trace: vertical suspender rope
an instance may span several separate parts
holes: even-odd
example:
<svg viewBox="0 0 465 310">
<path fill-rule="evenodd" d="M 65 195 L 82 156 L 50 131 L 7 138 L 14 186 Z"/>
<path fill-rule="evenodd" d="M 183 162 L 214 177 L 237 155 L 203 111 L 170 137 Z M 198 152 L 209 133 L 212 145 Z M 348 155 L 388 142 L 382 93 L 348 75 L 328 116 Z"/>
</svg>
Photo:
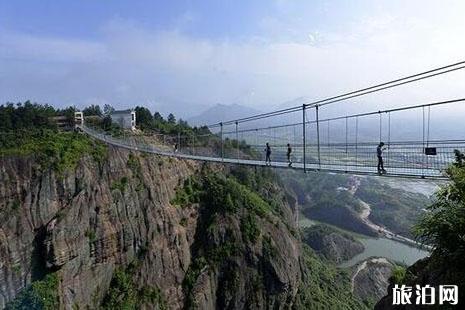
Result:
<svg viewBox="0 0 465 310">
<path fill-rule="evenodd" d="M 382 116 L 381 111 L 377 112 L 379 113 L 379 142 L 382 142 Z"/>
<path fill-rule="evenodd" d="M 347 159 L 348 155 L 348 118 L 346 115 L 345 122 L 345 147 L 346 159 L 345 157 L 346 171 L 344 172 L 347 172 L 348 158 Z"/>
<path fill-rule="evenodd" d="M 327 142 L 328 150 L 329 152 L 330 144 L 330 120 L 328 120 L 327 123 L 327 140 L 328 140 Z"/>
<path fill-rule="evenodd" d="M 391 112 L 388 112 L 388 141 L 387 146 L 388 144 L 388 150 L 390 149 L 391 135 Z M 389 151 L 388 154 L 386 163 L 387 162 L 389 165 Z"/>
<path fill-rule="evenodd" d="M 423 105 L 422 110 L 422 137 L 423 149 L 425 146 L 425 110 Z"/>
<path fill-rule="evenodd" d="M 329 159 L 330 157 L 331 159 L 332 153 L 331 155 L 330 138 L 330 120 L 328 120 L 327 123 L 327 148 L 326 153 Z"/>
<path fill-rule="evenodd" d="M 258 150 L 259 154 L 261 153 L 259 143 L 259 138 L 258 129 L 256 129 L 255 132 L 255 141 L 256 149 Z"/>
<path fill-rule="evenodd" d="M 358 164 L 358 116 L 356 117 L 355 134 L 355 151 L 356 167 Z"/>
<path fill-rule="evenodd" d="M 348 152 L 348 117 L 346 117 L 345 120 L 345 151 L 347 155 Z"/>
<path fill-rule="evenodd" d="M 272 131 L 273 143 L 273 145 L 276 149 L 277 145 L 276 132 L 276 128 L 273 128 Z"/>
<path fill-rule="evenodd" d="M 426 147 L 429 147 L 429 143 L 430 131 L 430 114 L 431 106 L 428 106 L 428 119 L 427 132 Z"/>
<path fill-rule="evenodd" d="M 221 143 L 220 141 L 221 147 L 221 158 L 223 162 L 224 160 L 224 154 L 223 137 L 223 124 L 221 121 L 220 126 L 220 135 Z"/>
<path fill-rule="evenodd" d="M 427 130 L 426 147 L 429 147 L 430 131 L 430 114 L 431 106 L 428 106 L 428 117 Z M 426 160 L 427 168 L 429 163 L 429 161 L 428 163 L 429 158 L 430 157 L 426 156 Z M 434 160 L 433 161 L 434 163 Z"/>
<path fill-rule="evenodd" d="M 317 141 L 318 159 L 318 163 L 319 169 L 321 169 L 321 165 L 320 148 L 320 141 L 319 124 L 319 106 L 317 105 L 315 106 L 316 110 L 316 115 L 317 133 Z"/>
<path fill-rule="evenodd" d="M 390 146 L 390 142 L 391 138 L 390 136 L 391 132 L 390 128 L 391 130 L 391 112 L 388 112 L 388 149 Z"/>
<path fill-rule="evenodd" d="M 296 126 L 293 126 L 293 142 L 292 140 L 293 147 L 296 143 Z"/>
<path fill-rule="evenodd" d="M 302 128 L 303 146 L 303 165 L 304 173 L 306 173 L 306 116 L 305 112 L 306 106 L 304 105 L 302 105 Z"/>
<path fill-rule="evenodd" d="M 238 132 L 238 123 L 236 120 L 235 125 L 235 130 L 236 138 L 237 152 L 236 156 L 238 161 L 239 161 L 239 147 Z"/>
<path fill-rule="evenodd" d="M 422 155 L 423 159 L 422 172 L 422 178 L 424 178 L 424 169 L 426 157 L 425 152 L 425 109 L 423 105 L 422 110 L 422 136 L 423 144 Z"/>
</svg>

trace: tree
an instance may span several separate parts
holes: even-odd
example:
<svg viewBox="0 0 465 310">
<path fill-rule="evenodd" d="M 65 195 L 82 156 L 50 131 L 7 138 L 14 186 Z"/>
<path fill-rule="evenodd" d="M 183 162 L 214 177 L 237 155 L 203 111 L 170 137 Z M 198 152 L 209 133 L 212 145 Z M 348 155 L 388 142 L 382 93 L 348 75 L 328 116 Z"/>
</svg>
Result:
<svg viewBox="0 0 465 310">
<path fill-rule="evenodd" d="M 109 130 L 111 128 L 112 124 L 112 120 L 110 116 L 111 115 L 107 115 L 103 118 L 102 123 L 102 125 L 101 125 L 104 130 Z"/>
<path fill-rule="evenodd" d="M 136 116 L 136 120 L 137 124 L 142 130 L 146 129 L 150 129 L 153 128 L 153 118 L 152 114 L 148 108 L 138 106 L 135 108 Z"/>
<path fill-rule="evenodd" d="M 100 106 L 98 105 L 92 105 L 90 106 L 85 108 L 83 111 L 84 116 L 102 116 L 102 112 Z"/>
<path fill-rule="evenodd" d="M 107 104 L 105 104 L 103 110 L 104 115 L 107 116 L 111 115 L 115 110 L 111 105 Z"/>
<path fill-rule="evenodd" d="M 155 112 L 153 117 L 154 121 L 159 122 L 163 122 L 164 120 L 164 119 L 160 113 L 159 112 Z"/>
<path fill-rule="evenodd" d="M 428 208 L 428 212 L 426 212 L 414 229 L 417 238 L 424 243 L 432 245 L 435 251 L 442 257 L 446 257 L 452 259 L 463 259 L 465 252 L 465 240 L 464 236 L 465 232 L 465 158 L 464 154 L 455 149 L 456 162 L 447 169 L 447 173 L 451 181 L 442 187 L 436 194 L 436 199 Z"/>
<path fill-rule="evenodd" d="M 189 126 L 187 122 L 188 121 L 185 121 L 181 119 L 179 119 L 178 124 L 182 127 L 187 127 Z"/>
<path fill-rule="evenodd" d="M 57 115 L 57 111 L 52 107 L 46 104 L 44 105 L 30 102 L 29 100 L 24 103 L 19 103 L 15 105 L 13 103 L 9 103 L 0 106 L 0 130 L 15 130 L 23 128 L 52 128 L 55 126 L 54 122 L 50 120 L 50 118 Z"/>
<path fill-rule="evenodd" d="M 168 119 L 168 123 L 172 124 L 176 124 L 176 120 L 175 116 L 171 113 L 168 115 L 167 121 Z"/>
</svg>

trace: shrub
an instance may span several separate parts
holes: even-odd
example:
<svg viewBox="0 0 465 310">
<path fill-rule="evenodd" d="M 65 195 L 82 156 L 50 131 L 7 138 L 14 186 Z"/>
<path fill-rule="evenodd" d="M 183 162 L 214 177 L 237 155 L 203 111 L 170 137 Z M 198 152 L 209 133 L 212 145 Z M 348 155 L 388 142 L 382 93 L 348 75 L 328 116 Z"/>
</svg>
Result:
<svg viewBox="0 0 465 310">
<path fill-rule="evenodd" d="M 391 279 L 390 277 L 390 282 L 393 284 L 398 284 L 400 285 L 405 284 L 406 272 L 406 268 L 405 268 L 401 266 L 395 266 L 392 272 Z"/>
<path fill-rule="evenodd" d="M 129 182 L 128 183 L 128 178 L 125 176 L 118 181 L 113 182 L 110 188 L 112 191 L 117 189 L 121 192 L 123 193 L 125 190 Z"/>
<path fill-rule="evenodd" d="M 253 243 L 255 243 L 260 233 L 260 231 L 257 224 L 255 216 L 251 214 L 247 214 L 247 216 L 241 218 L 241 231 L 244 239 Z"/>
<path fill-rule="evenodd" d="M 45 276 L 43 280 L 33 282 L 29 287 L 25 289 L 11 302 L 7 304 L 5 309 L 11 310 L 28 309 L 33 309 L 54 310 L 59 308 L 59 299 L 58 292 L 59 278 L 57 273 L 52 273 Z"/>
</svg>

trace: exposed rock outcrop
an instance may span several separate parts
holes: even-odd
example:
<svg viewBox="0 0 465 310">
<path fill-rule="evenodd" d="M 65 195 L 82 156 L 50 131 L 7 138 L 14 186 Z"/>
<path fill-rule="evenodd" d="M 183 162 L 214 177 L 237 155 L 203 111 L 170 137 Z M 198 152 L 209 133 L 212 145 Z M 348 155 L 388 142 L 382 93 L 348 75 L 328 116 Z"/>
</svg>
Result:
<svg viewBox="0 0 465 310">
<path fill-rule="evenodd" d="M 353 268 L 352 279 L 352 287 L 353 293 L 369 304 L 373 304 L 384 296 L 386 290 L 389 284 L 389 279 L 392 274 L 392 270 L 396 266 L 384 258 L 371 258 L 359 263 Z"/>
<path fill-rule="evenodd" d="M 303 229 L 302 236 L 303 241 L 319 254 L 325 258 L 337 264 L 350 259 L 364 250 L 364 247 L 362 243 L 346 233 L 343 233 L 329 226 L 321 224 L 322 225 L 316 225 Z"/>
</svg>

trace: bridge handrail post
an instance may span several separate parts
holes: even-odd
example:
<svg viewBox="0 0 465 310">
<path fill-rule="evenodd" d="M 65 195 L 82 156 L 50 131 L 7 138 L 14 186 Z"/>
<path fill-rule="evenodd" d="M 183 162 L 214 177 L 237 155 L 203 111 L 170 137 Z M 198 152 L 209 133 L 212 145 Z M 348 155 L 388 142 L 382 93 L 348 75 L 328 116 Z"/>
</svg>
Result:
<svg viewBox="0 0 465 310">
<path fill-rule="evenodd" d="M 302 127 L 303 145 L 303 165 L 304 173 L 306 173 L 306 116 L 305 111 L 306 107 L 304 103 L 302 106 L 302 123 L 303 127 Z"/>
<path fill-rule="evenodd" d="M 319 107 L 318 103 L 315 107 L 316 115 L 317 134 L 317 145 L 318 159 L 318 163 L 319 169 L 321 169 L 321 165 L 320 148 L 320 139 L 319 122 Z"/>
</svg>

